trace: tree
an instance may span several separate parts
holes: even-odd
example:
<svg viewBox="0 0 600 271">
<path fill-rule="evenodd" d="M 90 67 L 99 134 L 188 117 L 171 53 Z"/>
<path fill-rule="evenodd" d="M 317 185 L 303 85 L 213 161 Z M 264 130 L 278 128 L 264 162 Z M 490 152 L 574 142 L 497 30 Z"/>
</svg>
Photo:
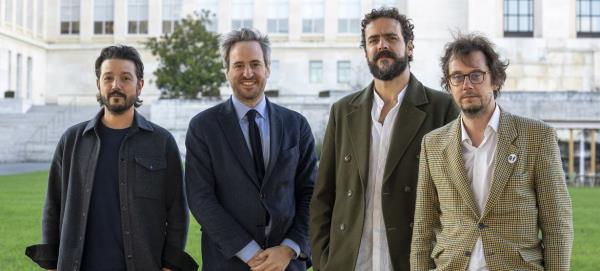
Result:
<svg viewBox="0 0 600 271">
<path fill-rule="evenodd" d="M 163 89 L 162 98 L 174 98 L 183 97 L 189 99 L 196 99 L 199 93 L 203 96 L 220 96 L 219 88 L 225 81 L 225 76 L 222 70 L 222 61 L 219 54 L 218 35 L 207 30 L 206 25 L 210 24 L 208 10 L 201 13 L 194 13 L 181 20 L 175 27 L 173 32 L 164 34 L 158 38 L 154 37 L 145 42 L 145 46 L 150 50 L 153 56 L 159 56 L 159 66 L 154 73 L 158 88 Z"/>
</svg>

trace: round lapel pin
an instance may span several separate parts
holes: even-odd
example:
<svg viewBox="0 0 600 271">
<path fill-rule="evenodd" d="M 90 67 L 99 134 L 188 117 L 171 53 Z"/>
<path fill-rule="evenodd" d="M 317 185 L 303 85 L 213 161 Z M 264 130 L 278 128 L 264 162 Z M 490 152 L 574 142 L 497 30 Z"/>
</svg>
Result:
<svg viewBox="0 0 600 271">
<path fill-rule="evenodd" d="M 511 164 L 515 163 L 517 160 L 517 155 L 515 154 L 510 154 L 508 157 L 508 162 Z"/>
</svg>

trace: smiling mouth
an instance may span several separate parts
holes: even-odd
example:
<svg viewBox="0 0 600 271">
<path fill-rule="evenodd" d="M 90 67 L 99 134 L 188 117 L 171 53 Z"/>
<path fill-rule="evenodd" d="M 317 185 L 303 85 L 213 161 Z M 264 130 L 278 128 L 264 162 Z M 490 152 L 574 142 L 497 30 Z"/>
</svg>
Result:
<svg viewBox="0 0 600 271">
<path fill-rule="evenodd" d="M 255 83 L 255 81 L 244 81 L 240 83 L 244 86 L 253 86 Z"/>
</svg>

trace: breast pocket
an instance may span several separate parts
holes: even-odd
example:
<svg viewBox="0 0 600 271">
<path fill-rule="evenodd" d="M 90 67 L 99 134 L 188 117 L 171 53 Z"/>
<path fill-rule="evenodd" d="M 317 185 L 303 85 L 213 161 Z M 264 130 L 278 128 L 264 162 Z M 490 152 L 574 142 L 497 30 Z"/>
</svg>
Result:
<svg viewBox="0 0 600 271">
<path fill-rule="evenodd" d="M 135 195 L 141 197 L 147 198 L 160 199 L 162 194 L 162 181 L 165 177 L 167 165 L 166 161 L 164 157 L 135 157 L 136 166 L 135 171 L 136 175 L 135 186 Z"/>
</svg>

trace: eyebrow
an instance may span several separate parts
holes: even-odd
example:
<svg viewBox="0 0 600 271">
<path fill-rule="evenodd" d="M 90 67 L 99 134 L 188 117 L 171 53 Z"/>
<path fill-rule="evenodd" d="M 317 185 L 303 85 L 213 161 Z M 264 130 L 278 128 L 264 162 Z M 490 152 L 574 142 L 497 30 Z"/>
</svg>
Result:
<svg viewBox="0 0 600 271">
<path fill-rule="evenodd" d="M 384 37 L 399 36 L 397 33 L 393 33 L 392 31 L 392 33 L 376 34 L 369 36 L 368 39 L 371 39 L 372 38 L 384 36 Z"/>
<path fill-rule="evenodd" d="M 450 74 L 450 75 L 454 75 L 459 74 L 464 75 L 474 72 L 488 72 L 480 69 L 475 69 L 473 70 L 469 71 L 471 72 L 463 73 L 459 71 L 455 71 L 451 73 Z"/>
</svg>

